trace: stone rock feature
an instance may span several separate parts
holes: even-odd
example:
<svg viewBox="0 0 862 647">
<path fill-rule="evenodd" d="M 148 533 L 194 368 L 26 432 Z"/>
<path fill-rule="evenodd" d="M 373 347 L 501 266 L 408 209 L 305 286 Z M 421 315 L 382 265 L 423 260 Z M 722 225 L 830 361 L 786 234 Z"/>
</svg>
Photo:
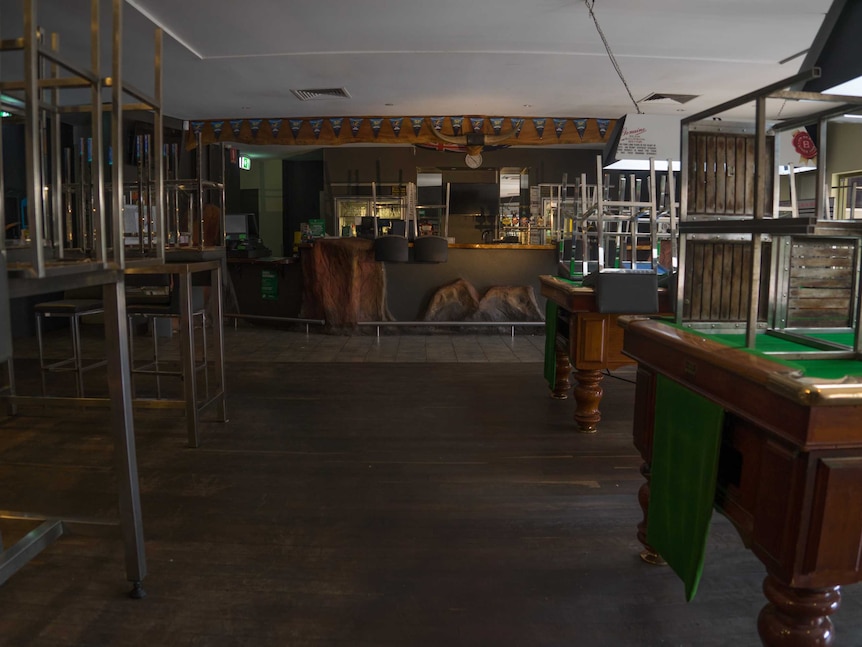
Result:
<svg viewBox="0 0 862 647">
<path fill-rule="evenodd" d="M 303 277 L 303 301 L 300 316 L 304 318 L 322 319 L 326 321 L 326 330 L 330 332 L 354 330 L 358 321 L 393 321 L 386 302 L 386 280 L 384 264 L 375 261 L 372 241 L 360 238 L 317 239 L 310 247 L 302 250 L 301 257 Z"/>
<path fill-rule="evenodd" d="M 480 298 L 475 288 L 467 280 L 459 279 L 438 289 L 430 301 L 423 318 L 424 321 L 468 321 L 475 320 L 475 315 L 479 310 Z"/>
<path fill-rule="evenodd" d="M 489 289 L 481 299 L 476 318 L 483 321 L 542 321 L 543 317 L 536 300 L 533 288 L 529 286 L 497 286 Z"/>
<path fill-rule="evenodd" d="M 459 279 L 451 283 L 439 288 L 430 301 L 423 318 L 424 321 L 475 321 L 501 322 L 506 321 L 543 321 L 544 317 L 537 303 L 532 286 L 500 286 L 492 287 L 480 298 L 474 286 L 464 279 Z"/>
</svg>

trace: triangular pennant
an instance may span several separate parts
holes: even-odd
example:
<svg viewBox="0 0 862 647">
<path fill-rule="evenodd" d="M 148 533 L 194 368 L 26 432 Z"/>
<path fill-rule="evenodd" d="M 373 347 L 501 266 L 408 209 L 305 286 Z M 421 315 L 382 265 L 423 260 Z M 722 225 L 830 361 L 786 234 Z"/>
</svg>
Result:
<svg viewBox="0 0 862 647">
<path fill-rule="evenodd" d="M 563 132 L 567 120 L 564 118 L 554 118 L 553 120 L 555 133 L 559 140 Z"/>
<path fill-rule="evenodd" d="M 610 120 L 606 119 L 596 119 L 598 127 L 599 132 L 601 137 L 604 138 L 609 126 Z"/>
<path fill-rule="evenodd" d="M 282 123 L 282 119 L 268 119 L 268 120 L 273 137 L 277 137 Z"/>
<path fill-rule="evenodd" d="M 375 138 L 377 137 L 382 126 L 383 120 L 382 118 L 368 118 Z"/>
<path fill-rule="evenodd" d="M 409 117 L 414 134 L 414 135 L 418 137 L 424 122 L 424 117 Z"/>
<path fill-rule="evenodd" d="M 314 135 L 316 139 L 319 138 L 320 133 L 322 128 L 323 119 L 310 119 L 309 122 L 311 126 Z"/>
<path fill-rule="evenodd" d="M 542 139 L 545 126 L 546 118 L 533 118 L 533 123 L 540 139 L 541 137 Z"/>
<path fill-rule="evenodd" d="M 482 133 L 483 129 L 484 122 L 484 118 L 479 118 L 471 117 L 470 121 L 473 133 Z"/>
<path fill-rule="evenodd" d="M 460 135 L 463 123 L 463 117 L 450 117 L 450 121 L 453 130 L 453 134 L 456 136 Z"/>
<path fill-rule="evenodd" d="M 206 122 L 202 121 L 190 121 L 194 135 L 199 135 L 203 127 Z"/>
<path fill-rule="evenodd" d="M 587 123 L 587 119 L 583 118 L 579 119 L 572 119 L 581 140 L 583 139 L 583 136 L 586 129 Z"/>
<path fill-rule="evenodd" d="M 218 121 L 212 121 L 210 122 L 216 138 L 217 139 L 219 138 L 224 125 L 223 119 Z"/>
<path fill-rule="evenodd" d="M 357 136 L 363 121 L 363 118 L 350 118 L 350 123 L 351 131 L 354 137 Z"/>
<path fill-rule="evenodd" d="M 343 118 L 330 118 L 329 121 L 331 127 L 336 137 L 339 137 L 342 128 L 343 122 Z"/>
<path fill-rule="evenodd" d="M 402 125 L 403 117 L 398 117 L 396 118 L 390 118 L 389 120 L 396 137 L 400 135 Z"/>
<path fill-rule="evenodd" d="M 239 137 L 241 127 L 243 120 L 241 119 L 230 120 L 230 126 L 233 133 L 234 137 Z"/>
<path fill-rule="evenodd" d="M 519 137 L 524 122 L 524 118 L 511 118 L 511 123 L 512 127 L 515 132 L 515 138 Z"/>
<path fill-rule="evenodd" d="M 288 121 L 290 130 L 293 133 L 294 139 L 297 139 L 302 125 L 303 121 L 302 119 L 289 119 Z"/>
<path fill-rule="evenodd" d="M 251 129 L 252 137 L 256 137 L 259 131 L 261 123 L 264 120 L 260 119 L 250 119 L 249 124 Z"/>
<path fill-rule="evenodd" d="M 434 130 L 438 131 L 442 131 L 442 127 L 445 119 L 445 117 L 430 117 Z"/>
<path fill-rule="evenodd" d="M 489 118 L 493 131 L 494 135 L 499 135 L 501 132 L 504 118 Z"/>
</svg>

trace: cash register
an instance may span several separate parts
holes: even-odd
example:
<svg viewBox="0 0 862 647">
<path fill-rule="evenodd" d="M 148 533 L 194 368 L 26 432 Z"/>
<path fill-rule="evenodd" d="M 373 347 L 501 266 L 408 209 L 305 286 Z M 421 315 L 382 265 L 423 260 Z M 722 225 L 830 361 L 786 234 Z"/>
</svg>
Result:
<svg viewBox="0 0 862 647">
<path fill-rule="evenodd" d="M 257 214 L 251 213 L 243 214 L 225 214 L 225 239 L 226 253 L 229 258 L 255 258 L 272 256 L 271 250 L 263 244 L 259 234 L 259 227 Z"/>
</svg>

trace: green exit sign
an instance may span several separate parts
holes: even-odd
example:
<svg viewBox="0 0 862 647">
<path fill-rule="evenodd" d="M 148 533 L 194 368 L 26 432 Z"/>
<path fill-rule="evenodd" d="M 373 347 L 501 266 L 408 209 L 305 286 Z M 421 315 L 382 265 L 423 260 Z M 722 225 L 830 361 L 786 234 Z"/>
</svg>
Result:
<svg viewBox="0 0 862 647">
<path fill-rule="evenodd" d="M 251 160 L 248 156 L 239 155 L 239 168 L 243 170 L 251 170 Z"/>
</svg>

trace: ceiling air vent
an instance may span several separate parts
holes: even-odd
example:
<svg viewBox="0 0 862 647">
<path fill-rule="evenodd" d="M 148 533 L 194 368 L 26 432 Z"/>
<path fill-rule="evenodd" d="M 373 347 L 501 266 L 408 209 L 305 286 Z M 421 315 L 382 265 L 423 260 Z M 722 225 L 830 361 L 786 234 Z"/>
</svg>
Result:
<svg viewBox="0 0 862 647">
<path fill-rule="evenodd" d="M 350 98 L 350 95 L 345 88 L 324 88 L 320 89 L 304 89 L 300 90 L 292 89 L 290 90 L 299 100 L 304 101 L 319 99 L 342 98 Z"/>
<path fill-rule="evenodd" d="M 651 102 L 684 104 L 698 97 L 699 95 L 676 94 L 662 93 L 651 93 L 637 103 L 642 103 Z"/>
</svg>

